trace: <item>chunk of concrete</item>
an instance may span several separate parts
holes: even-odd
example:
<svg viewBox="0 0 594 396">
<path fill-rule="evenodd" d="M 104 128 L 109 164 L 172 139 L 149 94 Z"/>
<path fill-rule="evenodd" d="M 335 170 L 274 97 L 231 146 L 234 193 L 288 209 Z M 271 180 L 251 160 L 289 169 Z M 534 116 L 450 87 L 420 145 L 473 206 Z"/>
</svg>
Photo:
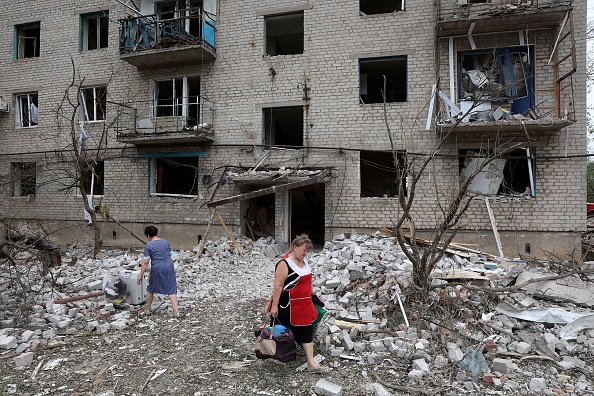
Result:
<svg viewBox="0 0 594 396">
<path fill-rule="evenodd" d="M 452 362 L 456 362 L 460 361 L 464 358 L 464 354 L 456 343 L 447 343 L 448 356 L 449 358 Z"/>
<path fill-rule="evenodd" d="M 30 365 L 33 361 L 34 356 L 33 352 L 25 352 L 15 357 L 14 359 L 16 367 L 24 367 Z"/>
<path fill-rule="evenodd" d="M 341 386 L 325 380 L 321 379 L 316 383 L 314 387 L 314 391 L 317 395 L 328 396 L 340 396 L 343 394 L 343 390 Z"/>
<path fill-rule="evenodd" d="M 542 392 L 546 390 L 547 386 L 545 378 L 531 378 L 529 385 L 529 388 L 531 392 Z"/>
<path fill-rule="evenodd" d="M 6 350 L 10 349 L 17 344 L 17 340 L 16 337 L 12 336 L 5 336 L 7 337 L 0 338 L 0 349 L 2 349 Z"/>
<path fill-rule="evenodd" d="M 495 358 L 493 361 L 493 370 L 494 372 L 498 372 L 503 374 L 507 374 L 513 372 L 514 368 L 514 364 L 512 360 L 507 359 Z"/>
</svg>

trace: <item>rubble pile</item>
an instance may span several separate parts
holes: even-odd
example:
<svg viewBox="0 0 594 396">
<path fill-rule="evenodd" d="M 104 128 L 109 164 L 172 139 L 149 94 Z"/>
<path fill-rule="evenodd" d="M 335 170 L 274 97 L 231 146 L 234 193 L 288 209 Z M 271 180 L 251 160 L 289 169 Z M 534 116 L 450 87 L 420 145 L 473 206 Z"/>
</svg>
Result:
<svg viewBox="0 0 594 396">
<path fill-rule="evenodd" d="M 379 233 L 364 236 L 353 232 L 326 243 L 320 251 L 311 252 L 307 258 L 314 272 L 314 291 L 325 303 L 326 314 L 317 329 L 316 350 L 330 370 L 321 378 L 299 372 L 304 359 L 282 366 L 254 359 L 253 330 L 265 320 L 265 305 L 271 294 L 274 265 L 285 250 L 271 238 L 208 241 L 190 251 L 174 251 L 173 256 L 176 269 L 182 320 L 172 319 L 167 298 L 155 300 L 153 316 L 143 316 L 141 306 L 115 306 L 103 297 L 103 287 L 123 270 L 138 270 L 142 257 L 141 250 L 103 250 L 98 258 L 89 257 L 89 249 L 79 244 L 62 251 L 62 265 L 48 268 L 35 264 L 35 253 L 20 252 L 15 264 L 0 268 L 0 373 L 5 380 L 0 385 L 0 394 L 39 395 L 51 394 L 80 395 L 152 394 L 201 395 L 286 394 L 353 395 L 426 394 L 457 395 L 461 393 L 575 395 L 594 394 L 594 299 L 591 273 L 579 273 L 569 277 L 559 277 L 550 265 L 501 258 L 451 249 L 434 271 L 429 299 L 417 302 L 412 277 L 412 264 L 394 239 Z M 592 270 L 592 263 L 584 263 L 578 270 Z"/>
</svg>

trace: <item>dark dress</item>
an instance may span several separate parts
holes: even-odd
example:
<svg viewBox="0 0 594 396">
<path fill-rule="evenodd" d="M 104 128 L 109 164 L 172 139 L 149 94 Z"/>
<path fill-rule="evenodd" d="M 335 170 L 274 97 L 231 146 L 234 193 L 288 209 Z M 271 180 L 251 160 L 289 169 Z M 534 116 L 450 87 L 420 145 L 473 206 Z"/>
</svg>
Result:
<svg viewBox="0 0 594 396">
<path fill-rule="evenodd" d="M 278 315 L 277 320 L 283 325 L 291 329 L 294 335 L 295 341 L 302 343 L 309 343 L 313 342 L 313 325 L 297 326 L 291 324 L 290 317 L 290 307 L 289 300 L 290 296 L 288 291 L 283 290 L 281 293 L 278 305 Z M 288 275 L 286 280 L 285 280 L 283 289 L 288 288 L 297 283 L 299 276 L 287 261 L 290 258 L 285 258 L 277 263 L 277 265 L 286 265 L 288 269 Z M 305 260 L 306 265 L 303 271 L 311 273 L 311 269 Z"/>
<path fill-rule="evenodd" d="M 151 262 L 151 269 L 149 273 L 149 283 L 147 287 L 147 292 L 171 295 L 177 293 L 176 275 L 173 261 L 171 258 L 171 249 L 168 241 L 163 239 L 149 241 L 145 246 L 144 251 L 145 258 L 150 258 Z"/>
</svg>

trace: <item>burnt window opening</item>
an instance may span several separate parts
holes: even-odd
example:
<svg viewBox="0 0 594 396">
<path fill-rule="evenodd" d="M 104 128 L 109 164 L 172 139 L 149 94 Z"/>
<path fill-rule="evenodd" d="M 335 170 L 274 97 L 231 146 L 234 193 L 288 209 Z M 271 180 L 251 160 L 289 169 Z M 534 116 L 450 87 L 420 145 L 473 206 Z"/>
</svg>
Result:
<svg viewBox="0 0 594 396">
<path fill-rule="evenodd" d="M 153 195 L 198 196 L 199 172 L 199 157 L 175 157 L 173 158 L 155 158 L 155 179 Z"/>
<path fill-rule="evenodd" d="M 379 197 L 390 198 L 398 196 L 399 188 L 398 172 L 400 175 L 402 182 L 403 192 L 406 197 L 407 193 L 406 182 L 405 152 L 400 151 L 396 153 L 398 164 L 398 171 L 394 163 L 394 159 L 392 153 L 388 152 L 366 151 L 360 151 L 360 171 L 361 197 Z"/>
<path fill-rule="evenodd" d="M 265 17 L 266 43 L 266 54 L 270 56 L 285 55 L 302 54 L 304 49 L 304 12 L 300 12 L 290 14 L 271 16 Z"/>
<path fill-rule="evenodd" d="M 20 162 L 11 164 L 12 182 L 13 187 L 12 192 L 12 197 L 31 196 L 35 196 L 36 190 L 36 162 Z"/>
<path fill-rule="evenodd" d="M 475 194 L 489 196 L 515 196 L 534 197 L 535 175 L 536 164 L 534 154 L 527 149 L 516 149 L 504 154 L 500 157 L 492 159 L 474 178 L 468 187 L 468 191 Z M 459 149 L 459 166 L 460 184 L 464 183 L 473 172 L 492 156 L 492 151 L 486 150 L 477 150 Z"/>
<path fill-rule="evenodd" d="M 27 24 L 15 26 L 16 46 L 16 58 L 19 59 L 39 57 L 40 55 L 40 22 L 36 22 Z"/>
<path fill-rule="evenodd" d="M 297 106 L 295 107 L 286 107 L 264 108 L 263 113 L 264 141 L 264 145 L 295 146 L 302 147 L 304 142 L 303 119 L 303 106 Z"/>
<path fill-rule="evenodd" d="M 469 103 L 479 101 L 484 103 L 499 102 L 495 104 L 512 113 L 528 115 L 529 110 L 535 108 L 534 57 L 534 46 L 516 46 L 485 51 L 481 50 L 463 52 L 459 54 L 458 87 L 458 95 L 460 100 Z M 469 107 L 462 104 L 462 108 Z"/>
<path fill-rule="evenodd" d="M 81 177 L 81 185 L 84 185 L 85 191 L 87 195 L 100 196 L 104 196 L 104 161 L 89 161 L 86 168 L 83 171 Z"/>
<path fill-rule="evenodd" d="M 371 103 L 384 103 L 384 98 L 383 94 L 384 88 L 384 79 L 386 90 L 385 101 L 389 103 L 407 101 L 407 59 L 405 55 L 399 57 L 364 59 L 359 59 L 360 101 L 362 104 Z"/>
<path fill-rule="evenodd" d="M 404 10 L 404 0 L 360 0 L 359 3 L 361 13 L 368 15 L 391 13 Z"/>
</svg>

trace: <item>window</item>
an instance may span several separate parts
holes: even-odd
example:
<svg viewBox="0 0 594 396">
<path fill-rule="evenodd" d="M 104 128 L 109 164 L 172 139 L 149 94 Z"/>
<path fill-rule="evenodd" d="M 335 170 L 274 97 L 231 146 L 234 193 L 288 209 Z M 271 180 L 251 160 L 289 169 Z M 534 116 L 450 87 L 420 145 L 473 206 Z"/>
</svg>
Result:
<svg viewBox="0 0 594 396">
<path fill-rule="evenodd" d="M 81 15 L 81 50 L 83 51 L 94 50 L 108 47 L 108 32 L 109 16 L 108 11 L 101 12 L 90 14 L 85 14 Z"/>
<path fill-rule="evenodd" d="M 39 57 L 40 53 L 40 22 L 35 22 L 27 24 L 15 26 L 16 46 L 16 54 L 15 58 L 19 59 Z"/>
<path fill-rule="evenodd" d="M 83 173 L 80 181 L 83 186 L 84 184 L 87 195 L 98 196 L 104 195 L 104 161 L 89 161 L 86 168 Z"/>
<path fill-rule="evenodd" d="M 360 59 L 359 63 L 360 79 L 360 100 L 362 104 L 371 103 L 384 103 L 383 93 L 385 84 L 386 97 L 385 101 L 389 103 L 396 102 L 407 102 L 407 59 L 405 55 L 401 57 L 380 58 L 366 59 Z"/>
<path fill-rule="evenodd" d="M 534 178 L 535 160 L 529 149 L 516 149 L 490 161 L 474 178 L 469 186 L 468 191 L 475 194 L 491 196 L 497 195 L 534 197 Z M 491 150 L 472 150 L 460 149 L 459 154 L 459 165 L 460 183 L 466 181 L 470 175 L 488 159 L 493 155 Z"/>
<path fill-rule="evenodd" d="M 32 127 L 38 125 L 38 97 L 37 93 L 28 93 L 26 94 L 21 94 L 16 96 L 16 104 L 17 108 L 16 117 L 17 127 Z"/>
<path fill-rule="evenodd" d="M 80 121 L 94 121 L 105 120 L 105 113 L 107 101 L 107 86 L 98 86 L 96 87 L 88 87 L 80 89 L 81 100 L 80 115 Z"/>
<path fill-rule="evenodd" d="M 36 188 L 36 163 L 34 162 L 11 163 L 11 171 L 13 179 L 13 183 L 12 196 L 16 197 L 23 196 L 35 196 Z"/>
<path fill-rule="evenodd" d="M 198 195 L 199 169 L 198 157 L 171 157 L 169 158 L 155 158 L 153 161 L 153 169 L 155 173 L 153 179 L 153 186 L 151 195 L 162 196 L 172 195 L 177 196 L 194 196 Z"/>
<path fill-rule="evenodd" d="M 304 12 L 298 13 L 265 17 L 266 43 L 266 54 L 270 56 L 285 55 L 302 54 L 304 49 Z"/>
<path fill-rule="evenodd" d="M 386 198 L 397 197 L 399 188 L 398 175 L 399 172 L 401 177 L 405 196 L 407 194 L 406 187 L 405 152 L 397 152 L 398 171 L 394 164 L 394 160 L 392 152 L 360 151 L 360 173 L 361 197 L 382 197 Z"/>
<path fill-rule="evenodd" d="M 264 140 L 264 144 L 269 145 L 303 146 L 303 106 L 296 107 L 286 107 L 264 108 L 263 113 Z"/>
<path fill-rule="evenodd" d="M 153 110 L 156 117 L 182 117 L 184 121 L 184 126 L 196 126 L 201 118 L 200 115 L 200 77 L 180 77 L 167 80 L 154 82 L 154 90 L 153 92 L 155 105 Z"/>
<path fill-rule="evenodd" d="M 459 66 L 458 75 L 459 85 L 458 94 L 460 100 L 489 102 L 494 101 L 500 101 L 504 107 L 511 100 L 510 110 L 512 114 L 525 114 L 535 106 L 535 97 L 533 59 L 534 51 L 532 46 L 518 46 L 499 49 L 463 52 L 459 54 Z"/>
<path fill-rule="evenodd" d="M 361 13 L 368 15 L 390 13 L 404 10 L 404 0 L 359 0 L 360 8 Z"/>
</svg>

